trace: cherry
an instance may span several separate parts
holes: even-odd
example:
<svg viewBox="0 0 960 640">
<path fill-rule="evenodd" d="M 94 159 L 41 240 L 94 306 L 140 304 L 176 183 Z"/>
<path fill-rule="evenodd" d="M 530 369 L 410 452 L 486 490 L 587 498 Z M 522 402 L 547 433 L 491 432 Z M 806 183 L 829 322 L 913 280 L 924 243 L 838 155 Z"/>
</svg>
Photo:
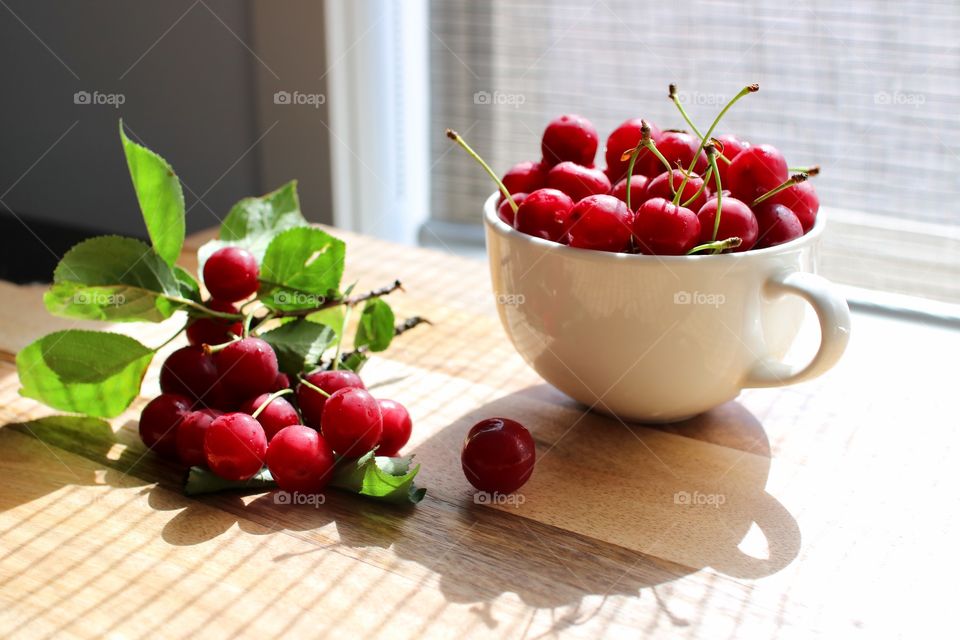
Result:
<svg viewBox="0 0 960 640">
<path fill-rule="evenodd" d="M 321 422 L 321 433 L 337 454 L 346 457 L 359 457 L 377 445 L 380 441 L 383 427 L 381 410 L 377 401 L 367 390 L 359 388 L 344 388 L 335 392 L 329 397 L 324 405 Z"/>
<path fill-rule="evenodd" d="M 611 184 L 605 173 L 598 169 L 585 167 L 569 161 L 564 161 L 553 167 L 547 175 L 547 188 L 556 189 L 566 193 L 575 203 L 590 195 L 610 193 Z"/>
<path fill-rule="evenodd" d="M 238 337 L 242 332 L 242 325 L 240 321 L 233 321 L 217 318 L 200 317 L 191 321 L 186 330 L 187 341 L 192 345 L 217 345 L 225 343 L 232 339 L 231 334 Z M 207 307 L 215 311 L 227 313 L 238 313 L 238 309 L 232 303 L 211 299 L 205 303 Z"/>
<path fill-rule="evenodd" d="M 272 390 L 279 373 L 277 356 L 268 343 L 259 338 L 248 337 L 231 343 L 215 353 L 215 361 L 223 384 L 236 398 L 252 397 Z"/>
<path fill-rule="evenodd" d="M 598 137 L 596 129 L 590 121 L 579 115 L 569 114 L 562 115 L 548 123 L 543 135 L 542 142 L 543 164 L 550 167 L 564 161 L 571 161 L 582 166 L 592 166 L 598 146 Z"/>
<path fill-rule="evenodd" d="M 218 385 L 220 377 L 214 358 L 200 346 L 186 346 L 171 353 L 162 366 L 160 374 L 160 387 L 163 392 L 180 394 L 209 405 L 216 405 L 221 398 L 221 392 Z"/>
<path fill-rule="evenodd" d="M 633 229 L 638 246 L 643 253 L 655 255 L 685 255 L 696 245 L 700 235 L 700 223 L 695 213 L 688 208 L 676 205 L 664 198 L 654 198 L 643 203 L 636 213 L 633 225 Z"/>
<path fill-rule="evenodd" d="M 259 270 L 255 257 L 247 250 L 237 247 L 224 247 L 214 252 L 206 261 L 203 268 L 203 277 L 204 283 L 213 297 L 225 302 L 234 302 L 248 297 L 257 291 L 259 284 L 258 280 Z"/>
<path fill-rule="evenodd" d="M 262 467 L 267 448 L 267 440 L 263 429 L 259 422 L 246 413 L 227 413 L 215 418 L 206 431 L 204 450 L 207 464 L 215 474 L 227 480 L 240 481 L 253 477 Z"/>
<path fill-rule="evenodd" d="M 749 250 L 756 244 L 758 236 L 758 223 L 754 214 L 746 204 L 734 198 L 723 197 L 720 221 L 717 233 L 716 240 L 723 240 L 733 237 L 738 237 L 742 240 L 740 246 L 733 248 L 731 252 L 741 252 Z M 716 198 L 711 198 L 699 210 L 697 214 L 701 227 L 699 243 L 704 244 L 712 242 L 718 202 Z"/>
<path fill-rule="evenodd" d="M 802 236 L 804 232 L 801 224 L 794 212 L 789 208 L 783 205 L 767 201 L 756 206 L 753 210 L 757 220 L 759 232 L 757 244 L 757 248 L 762 248 L 774 246 L 788 242 Z M 721 217 L 726 214 L 722 213 Z"/>
<path fill-rule="evenodd" d="M 722 155 L 729 161 L 731 161 L 744 150 L 751 146 L 749 142 L 743 141 L 731 134 L 724 134 L 716 137 L 722 144 Z M 723 184 L 726 184 L 728 179 L 729 163 L 718 157 L 717 166 Z"/>
<path fill-rule="evenodd" d="M 520 193 L 529 193 L 546 186 L 547 169 L 540 162 L 524 161 L 513 166 L 503 175 L 502 182 L 512 196 Z M 501 194 L 501 201 L 505 200 Z"/>
<path fill-rule="evenodd" d="M 593 195 L 585 198 L 575 205 L 569 216 L 570 225 L 568 234 L 570 247 L 612 252 L 625 252 L 629 250 L 631 242 L 633 215 L 623 201 L 611 195 Z"/>
<path fill-rule="evenodd" d="M 183 420 L 191 411 L 191 399 L 178 394 L 163 393 L 152 400 L 146 405 L 141 413 L 139 424 L 139 435 L 144 444 L 149 448 L 164 457 L 173 459 L 177 457 L 177 434 Z"/>
<path fill-rule="evenodd" d="M 289 376 L 282 372 L 278 374 L 271 391 L 278 391 L 284 389 L 292 388 Z"/>
<path fill-rule="evenodd" d="M 574 205 L 573 201 L 567 194 L 555 189 L 546 188 L 538 190 L 528 195 L 516 213 L 516 228 L 526 234 L 558 242 L 564 242 L 569 224 L 567 218 Z"/>
<path fill-rule="evenodd" d="M 266 454 L 266 463 L 274 479 L 282 490 L 290 492 L 311 493 L 320 492 L 331 479 L 335 461 L 333 452 L 325 439 L 312 428 L 295 423 L 280 430 L 269 443 Z"/>
<path fill-rule="evenodd" d="M 723 184 L 728 188 L 736 198 L 746 203 L 752 203 L 755 199 L 778 186 L 788 178 L 788 167 L 783 155 L 774 146 L 763 144 L 746 148 L 736 156 L 727 168 L 727 177 Z"/>
<path fill-rule="evenodd" d="M 491 418 L 481 421 L 471 428 L 464 442 L 461 454 L 461 463 L 466 478 L 476 489 L 490 493 L 508 494 L 515 491 L 525 484 L 532 474 L 535 462 L 535 444 L 528 430 L 517 422 L 504 418 Z"/>
<path fill-rule="evenodd" d="M 819 199 L 813 186 L 808 180 L 794 185 L 769 198 L 769 202 L 785 205 L 792 210 L 800 222 L 804 232 L 808 232 L 814 225 L 820 204 Z"/>
<path fill-rule="evenodd" d="M 640 143 L 642 136 L 641 131 L 643 120 L 639 117 L 624 122 L 611 133 L 607 140 L 605 154 L 608 178 L 614 183 L 625 177 L 630 161 L 621 159 L 624 153 L 633 150 Z M 661 167 L 660 161 L 653 156 L 647 149 L 642 149 L 638 155 L 633 170 L 634 174 L 647 176 L 656 174 L 655 166 Z M 662 132 L 657 126 L 648 122 L 651 132 L 651 138 L 655 143 L 659 141 Z"/>
<path fill-rule="evenodd" d="M 203 466 L 207 463 L 204 449 L 204 443 L 207 430 L 214 420 L 224 414 L 218 410 L 205 408 L 188 413 L 183 420 L 177 432 L 176 447 L 179 458 L 186 466 Z"/>
<path fill-rule="evenodd" d="M 670 172 L 663 172 L 649 181 L 640 202 L 654 198 L 661 198 L 671 201 L 675 197 L 670 183 L 674 189 L 679 189 L 684 182 L 684 172 L 678 168 Z M 705 186 L 701 192 L 700 188 L 705 184 L 700 176 L 693 174 L 686 180 L 680 200 L 681 204 L 685 203 L 696 195 L 699 190 L 699 195 L 687 206 L 692 210 L 696 211 L 706 203 L 710 191 Z"/>
<path fill-rule="evenodd" d="M 379 399 L 378 402 L 382 416 L 382 430 L 377 455 L 391 457 L 396 456 L 400 450 L 409 440 L 412 430 L 412 421 L 408 412 L 404 406 L 397 402 L 387 399 Z"/>
<path fill-rule="evenodd" d="M 291 425 L 300 423 L 300 417 L 293 405 L 283 397 L 275 397 L 270 402 L 257 416 L 256 418 L 263 428 L 269 442 L 281 429 Z M 245 401 L 240 407 L 240 411 L 252 415 L 272 394 L 265 393 Z"/>
<path fill-rule="evenodd" d="M 513 228 L 515 225 L 515 213 L 509 201 L 503 198 L 498 206 L 498 217 Z M 510 194 L 514 201 L 519 206 L 527 198 L 528 193 L 520 193 Z"/>
<path fill-rule="evenodd" d="M 700 141 L 696 137 L 681 131 L 668 130 L 661 134 L 660 139 L 656 141 L 656 147 L 672 167 L 681 167 L 687 170 L 700 146 Z M 701 151 L 693 170 L 699 175 L 703 175 L 708 166 L 708 160 L 705 153 Z M 658 159 L 655 165 L 651 164 L 652 171 L 651 176 L 659 174 L 667 170 Z"/>
<path fill-rule="evenodd" d="M 341 389 L 348 388 L 366 389 L 364 383 L 356 373 L 344 370 L 315 371 L 303 377 L 307 382 L 321 389 L 329 395 Z M 297 402 L 303 417 L 304 424 L 319 429 L 321 425 L 322 414 L 327 397 L 303 383 L 297 387 Z"/>
<path fill-rule="evenodd" d="M 648 177 L 641 175 L 636 175 L 631 177 L 630 184 L 630 206 L 636 208 L 643 202 L 645 189 L 649 181 Z M 609 194 L 619 199 L 625 203 L 627 202 L 627 180 L 624 178 L 616 183 Z"/>
</svg>

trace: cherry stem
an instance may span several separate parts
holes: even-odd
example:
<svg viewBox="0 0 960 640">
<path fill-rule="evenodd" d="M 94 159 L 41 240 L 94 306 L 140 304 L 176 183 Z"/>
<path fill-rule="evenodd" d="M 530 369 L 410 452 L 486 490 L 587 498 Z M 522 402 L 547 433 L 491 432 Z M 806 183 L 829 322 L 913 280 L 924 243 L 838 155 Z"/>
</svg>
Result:
<svg viewBox="0 0 960 640">
<path fill-rule="evenodd" d="M 329 398 L 331 395 L 319 387 L 311 383 L 307 380 L 301 375 L 297 375 L 300 383 L 324 396 L 324 397 Z"/>
<path fill-rule="evenodd" d="M 241 320 L 243 316 L 238 313 L 221 312 L 209 308 L 200 303 L 178 296 L 165 295 L 164 297 L 171 301 L 187 306 L 200 312 L 204 315 L 229 320 Z"/>
<path fill-rule="evenodd" d="M 710 168 L 714 175 L 716 186 L 717 207 L 711 240 L 716 242 L 722 211 L 722 186 L 720 173 L 717 166 L 716 157 L 716 151 L 712 142 L 707 144 L 704 150 L 707 156 Z"/>
<path fill-rule="evenodd" d="M 481 157 L 480 155 L 476 153 L 456 131 L 450 129 L 446 129 L 446 136 L 455 142 L 469 154 L 474 160 L 480 164 L 496 184 L 501 192 L 509 203 L 514 213 L 518 211 L 518 206 L 505 186 L 499 177 Z"/>
<path fill-rule="evenodd" d="M 702 183 L 700 187 L 692 197 L 680 205 L 686 207 L 698 198 L 704 191 L 708 182 L 712 176 L 713 168 L 709 167 L 703 177 Z"/>
<path fill-rule="evenodd" d="M 263 412 L 270 403 L 277 398 L 293 392 L 289 387 L 275 392 L 270 395 L 251 415 L 252 418 L 257 419 L 259 415 Z"/>
<path fill-rule="evenodd" d="M 621 160 L 627 160 L 638 155 L 642 147 L 648 149 L 666 168 L 668 172 L 672 172 L 673 168 L 656 146 L 650 135 L 651 130 L 648 124 L 642 120 L 641 123 L 641 140 L 635 148 L 622 154 Z M 672 180 L 670 180 L 671 189 L 675 196 L 676 191 L 673 187 Z M 629 181 L 628 183 L 628 194 L 629 192 Z M 630 176 L 628 172 L 628 181 Z"/>
<path fill-rule="evenodd" d="M 421 324 L 432 325 L 433 323 L 428 319 L 418 316 L 414 316 L 407 319 L 403 322 L 395 326 L 394 331 L 394 336 L 397 337 Z M 366 345 L 352 351 L 342 354 L 339 358 L 341 363 L 349 360 L 352 356 L 365 354 L 369 349 Z"/>
<path fill-rule="evenodd" d="M 742 239 L 738 237 L 732 237 L 719 241 L 715 241 L 696 246 L 687 253 L 688 256 L 701 251 L 713 250 L 715 254 L 720 253 L 725 250 L 739 247 L 742 243 Z"/>
<path fill-rule="evenodd" d="M 237 340 L 230 340 L 226 342 L 218 345 L 213 345 L 203 344 L 203 350 L 206 355 L 210 355 L 218 352 L 224 349 L 231 344 Z"/>
<path fill-rule="evenodd" d="M 276 312 L 274 317 L 299 317 L 309 315 L 316 312 L 343 305 L 348 307 L 357 305 L 370 299 L 384 296 L 398 290 L 403 290 L 400 280 L 396 280 L 392 283 L 384 286 L 353 297 L 341 298 L 337 298 L 324 302 L 316 307 L 305 309 L 283 312 Z"/>
<path fill-rule="evenodd" d="M 179 330 L 152 351 L 157 352 L 175 340 L 180 334 L 184 332 L 187 327 L 187 324 L 184 324 Z"/>
<path fill-rule="evenodd" d="M 340 335 L 338 339 L 334 356 L 332 368 L 334 371 L 339 369 L 341 350 L 342 352 L 343 337 L 345 333 L 350 314 L 353 308 L 351 305 L 346 308 L 341 326 Z"/>
<path fill-rule="evenodd" d="M 677 94 L 677 89 L 676 85 L 671 83 L 669 86 L 669 97 L 676 107 L 687 124 L 700 139 L 703 139 L 703 136 L 691 119 L 682 105 Z"/>
<path fill-rule="evenodd" d="M 755 199 L 750 206 L 753 207 L 765 201 L 775 195 L 795 185 L 808 179 L 808 174 L 802 173 L 795 174 L 779 185 Z"/>
<path fill-rule="evenodd" d="M 792 167 L 787 170 L 793 173 L 801 173 L 805 174 L 809 177 L 813 177 L 819 175 L 820 171 L 819 165 L 813 165 L 809 167 L 798 167 L 794 168 Z"/>
</svg>

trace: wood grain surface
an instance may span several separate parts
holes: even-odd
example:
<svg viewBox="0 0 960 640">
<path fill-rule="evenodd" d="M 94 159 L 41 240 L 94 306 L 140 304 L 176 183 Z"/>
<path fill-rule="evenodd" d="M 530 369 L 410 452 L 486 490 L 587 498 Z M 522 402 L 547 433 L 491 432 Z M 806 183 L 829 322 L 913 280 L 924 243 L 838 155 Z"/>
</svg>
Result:
<svg viewBox="0 0 960 640">
<path fill-rule="evenodd" d="M 141 399 L 113 423 L 59 415 L 17 393 L 14 353 L 46 331 L 85 324 L 49 317 L 42 307 L 42 287 L 0 284 L 0 495 L 0 637 L 410 637 L 764 637 L 945 635 L 952 627 L 960 478 L 956 408 L 960 332 L 857 313 L 849 351 L 837 369 L 815 381 L 784 389 L 748 391 L 735 401 L 688 422 L 656 427 L 631 425 L 590 413 L 541 381 L 514 353 L 496 318 L 486 265 L 442 252 L 407 248 L 335 231 L 348 241 L 347 282 L 358 280 L 358 291 L 401 279 L 406 291 L 390 297 L 399 316 L 421 314 L 435 322 L 403 336 L 364 370 L 377 396 L 397 398 L 410 408 L 416 425 L 409 449 L 424 466 L 418 480 L 429 492 L 417 507 L 397 508 L 330 491 L 321 506 L 274 504 L 273 495 L 183 497 L 183 470 L 146 453 L 136 434 L 138 411 L 157 390 L 157 363 L 150 369 Z M 517 499 L 505 504 L 478 504 L 459 466 L 459 444 L 474 421 L 499 414 L 518 419 L 531 429 L 539 450 L 536 471 Z M 119 325 L 112 328 L 159 345 L 176 327 L 172 320 L 160 325 Z M 812 327 L 794 354 L 803 358 L 817 337 Z"/>
</svg>

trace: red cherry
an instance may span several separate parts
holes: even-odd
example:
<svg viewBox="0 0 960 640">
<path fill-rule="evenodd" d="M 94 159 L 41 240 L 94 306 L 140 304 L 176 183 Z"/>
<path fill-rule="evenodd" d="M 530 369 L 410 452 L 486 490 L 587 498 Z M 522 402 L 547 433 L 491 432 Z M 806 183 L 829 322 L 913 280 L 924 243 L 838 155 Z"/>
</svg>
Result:
<svg viewBox="0 0 960 640">
<path fill-rule="evenodd" d="M 520 205 L 516 215 L 516 228 L 520 231 L 529 235 L 557 242 L 564 242 L 569 224 L 567 218 L 574 205 L 573 200 L 566 194 L 559 190 L 546 188 L 538 190 L 528 195 L 524 202 Z"/>
<path fill-rule="evenodd" d="M 745 149 L 736 156 L 727 169 L 727 179 L 722 183 L 738 199 L 749 204 L 757 198 L 783 183 L 788 177 L 788 167 L 784 157 L 774 146 L 763 144 Z"/>
<path fill-rule="evenodd" d="M 769 202 L 785 205 L 792 210 L 800 222 L 804 232 L 808 232 L 814 225 L 820 204 L 819 199 L 812 184 L 808 180 L 796 184 L 769 198 Z"/>
<path fill-rule="evenodd" d="M 296 424 L 285 427 L 277 433 L 269 443 L 266 454 L 266 463 L 274 479 L 282 490 L 290 492 L 315 493 L 322 491 L 332 477 L 335 459 L 332 450 L 324 438 L 313 429 L 303 425 Z"/>
<path fill-rule="evenodd" d="M 378 403 L 382 414 L 382 432 L 377 455 L 391 457 L 396 456 L 400 450 L 409 440 L 412 430 L 412 421 L 408 412 L 404 406 L 397 402 L 387 399 L 379 399 Z"/>
<path fill-rule="evenodd" d="M 204 317 L 192 320 L 186 330 L 188 342 L 192 345 L 217 345 L 225 343 L 232 339 L 231 334 L 238 336 L 242 334 L 242 325 L 240 321 L 233 322 L 221 319 Z M 232 303 L 211 299 L 204 304 L 209 308 L 215 311 L 227 313 L 238 313 L 238 309 Z"/>
<path fill-rule="evenodd" d="M 700 235 L 700 224 L 696 214 L 688 208 L 675 205 L 671 202 L 662 198 L 654 198 L 643 203 L 634 217 L 633 230 L 641 253 L 656 255 L 685 255 L 696 245 Z"/>
<path fill-rule="evenodd" d="M 249 337 L 231 343 L 215 354 L 215 361 L 223 384 L 232 395 L 238 398 L 247 398 L 271 391 L 279 373 L 277 357 L 270 344 L 259 338 Z"/>
<path fill-rule="evenodd" d="M 607 140 L 605 154 L 608 178 L 614 183 L 625 177 L 630 160 L 625 161 L 621 159 L 624 153 L 635 148 L 642 138 L 642 119 L 634 118 L 624 122 L 611 133 Z M 639 153 L 634 166 L 634 174 L 643 175 L 654 175 L 659 171 L 653 171 L 654 167 L 650 160 L 660 166 L 660 162 L 648 150 L 644 149 Z M 651 138 L 656 144 L 661 136 L 661 130 L 655 125 L 648 122 L 651 132 Z"/>
<path fill-rule="evenodd" d="M 741 237 L 742 244 L 730 251 L 734 252 L 741 252 L 749 250 L 756 244 L 758 236 L 758 223 L 754 214 L 746 204 L 734 198 L 723 197 L 722 202 L 722 210 L 716 240 L 723 240 L 733 237 Z M 701 227 L 699 243 L 704 244 L 712 241 L 714 227 L 717 209 L 717 198 L 711 198 L 699 210 L 697 214 Z"/>
<path fill-rule="evenodd" d="M 731 134 L 724 134 L 716 137 L 721 143 L 723 147 L 723 156 L 728 160 L 732 161 L 741 152 L 751 146 L 749 142 L 743 141 Z M 722 184 L 726 185 L 728 178 L 729 163 L 717 157 L 717 165 L 721 178 Z"/>
<path fill-rule="evenodd" d="M 649 181 L 643 196 L 641 202 L 654 198 L 661 198 L 672 201 L 674 197 L 670 182 L 672 181 L 673 189 L 680 189 L 684 179 L 684 172 L 678 169 L 668 172 L 663 172 Z M 702 178 L 697 175 L 691 175 L 684 186 L 681 198 L 682 204 L 694 196 L 703 184 Z M 704 188 L 694 201 L 686 206 L 695 212 L 706 202 L 709 195 L 709 188 Z"/>
<path fill-rule="evenodd" d="M 668 130 L 662 133 L 656 144 L 657 148 L 673 168 L 682 168 L 686 170 L 690 165 L 700 145 L 700 141 L 695 137 L 685 132 Z M 708 165 L 708 161 L 705 152 L 701 151 L 693 170 L 699 175 L 703 175 Z M 659 175 L 667 170 L 658 159 L 653 173 L 648 175 Z"/>
<path fill-rule="evenodd" d="M 356 388 L 365 389 L 365 385 L 359 376 L 352 371 L 338 370 L 312 372 L 304 377 L 306 381 L 330 394 L 344 388 Z M 322 414 L 327 397 L 304 384 L 300 384 L 297 388 L 297 402 L 303 417 L 304 424 L 319 429 L 321 425 Z"/>
<path fill-rule="evenodd" d="M 632 233 L 633 215 L 623 201 L 611 195 L 593 195 L 585 198 L 576 204 L 569 215 L 569 246 L 578 248 L 612 252 L 625 252 L 629 250 Z"/>
<path fill-rule="evenodd" d="M 630 204 L 635 210 L 644 200 L 644 193 L 649 180 L 646 176 L 640 175 L 631 176 L 630 185 Z M 615 197 L 626 203 L 627 183 L 626 178 L 622 178 L 612 189 L 610 195 Z"/>
<path fill-rule="evenodd" d="M 590 121 L 578 115 L 570 114 L 560 116 L 549 123 L 544 131 L 542 142 L 543 163 L 549 167 L 564 161 L 571 161 L 582 166 L 592 166 L 594 161 L 598 145 L 598 137 L 596 129 Z"/>
<path fill-rule="evenodd" d="M 160 388 L 165 393 L 174 393 L 186 396 L 209 405 L 215 405 L 220 398 L 219 382 L 220 378 L 213 356 L 207 353 L 199 346 L 188 346 L 177 350 L 170 354 L 163 365 L 160 374 Z"/>
<path fill-rule="evenodd" d="M 191 411 L 191 400 L 185 396 L 169 393 L 164 393 L 151 400 L 144 408 L 141 414 L 139 424 L 139 434 L 141 439 L 146 446 L 165 458 L 175 459 L 177 455 L 177 434 L 183 420 Z"/>
<path fill-rule="evenodd" d="M 289 376 L 282 372 L 278 374 L 271 391 L 278 391 L 284 389 L 292 388 Z"/>
<path fill-rule="evenodd" d="M 272 439 L 277 432 L 288 426 L 300 423 L 300 418 L 295 408 L 283 397 L 276 397 L 270 403 L 256 418 L 263 428 L 268 441 Z M 269 398 L 270 394 L 265 393 L 253 398 L 249 399 L 240 406 L 240 411 L 251 415 Z"/>
<path fill-rule="evenodd" d="M 203 268 L 203 280 L 212 297 L 227 302 L 234 302 L 248 297 L 257 291 L 259 284 L 258 280 L 259 272 L 256 260 L 252 253 L 244 249 L 236 247 L 224 247 L 213 253 L 206 261 Z"/>
<path fill-rule="evenodd" d="M 546 186 L 547 169 L 539 162 L 525 161 L 517 164 L 510 168 L 502 178 L 502 182 L 512 196 L 518 193 L 529 193 Z"/>
<path fill-rule="evenodd" d="M 177 433 L 176 445 L 179 458 L 186 466 L 206 466 L 206 460 L 204 446 L 206 431 L 215 419 L 224 414 L 220 411 L 206 408 L 188 413 L 183 420 Z"/>
<path fill-rule="evenodd" d="M 464 473 L 468 481 L 476 488 L 482 492 L 507 494 L 516 491 L 526 483 L 533 472 L 536 454 L 534 441 L 528 430 L 517 422 L 503 418 L 490 418 L 475 425 L 469 432 L 462 447 L 461 462 Z"/>
<path fill-rule="evenodd" d="M 500 203 L 498 206 L 498 217 L 513 228 L 515 225 L 515 213 L 509 202 L 505 199 L 501 199 Z M 528 194 L 526 193 L 512 193 L 511 196 L 518 207 L 527 198 Z"/>
<path fill-rule="evenodd" d="M 267 448 L 267 441 L 262 425 L 246 413 L 227 413 L 214 419 L 206 431 L 204 442 L 205 457 L 208 465 L 215 474 L 225 479 L 237 481 L 246 480 L 254 476 L 262 467 Z"/>
<path fill-rule="evenodd" d="M 321 433 L 336 453 L 345 457 L 358 457 L 369 451 L 379 443 L 382 433 L 382 415 L 378 402 L 367 390 L 358 388 L 343 388 L 333 393 L 327 400 L 324 406 L 321 422 Z"/>
<path fill-rule="evenodd" d="M 784 205 L 765 201 L 753 209 L 758 223 L 758 237 L 757 248 L 770 247 L 788 242 L 802 236 L 804 232 L 802 226 L 794 212 Z"/>
<path fill-rule="evenodd" d="M 556 189 L 565 193 L 575 202 L 591 195 L 609 193 L 611 186 L 610 182 L 605 173 L 598 169 L 588 168 L 569 161 L 565 161 L 558 164 L 551 169 L 547 176 L 547 188 Z"/>
</svg>

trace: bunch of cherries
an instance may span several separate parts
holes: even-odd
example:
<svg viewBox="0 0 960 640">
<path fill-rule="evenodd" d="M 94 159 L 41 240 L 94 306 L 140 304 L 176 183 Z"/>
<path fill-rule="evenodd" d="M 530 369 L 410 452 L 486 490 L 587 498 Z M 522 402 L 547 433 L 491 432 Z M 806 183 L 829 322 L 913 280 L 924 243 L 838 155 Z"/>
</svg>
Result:
<svg viewBox="0 0 960 640">
<path fill-rule="evenodd" d="M 378 456 L 395 456 L 411 437 L 412 422 L 408 411 L 397 401 L 373 398 L 358 375 L 349 370 L 321 370 L 304 375 L 294 389 L 288 376 L 279 371 L 277 354 L 265 340 L 245 334 L 236 304 L 255 294 L 259 286 L 259 270 L 255 257 L 245 249 L 225 247 L 212 254 L 203 268 L 204 281 L 212 297 L 205 305 L 223 316 L 195 318 L 186 329 L 189 345 L 174 351 L 162 365 L 160 377 L 161 394 L 148 403 L 141 413 L 139 433 L 145 445 L 160 455 L 190 466 L 205 466 L 222 478 L 239 482 L 255 476 L 266 464 L 281 490 L 314 493 L 321 491 L 331 479 L 336 456 L 355 459 L 377 446 Z M 283 396 L 290 394 L 294 403 Z"/>
<path fill-rule="evenodd" d="M 770 144 L 752 144 L 729 134 L 712 137 L 714 129 L 728 109 L 742 97 L 758 90 L 757 84 L 745 87 L 720 113 L 705 134 L 701 134 L 686 113 L 672 84 L 669 95 L 694 133 L 677 130 L 662 130 L 638 117 L 625 121 L 608 136 L 605 152 L 606 169 L 594 167 L 599 140 L 596 128 L 585 117 L 564 114 L 548 123 L 541 140 L 542 160 L 517 163 L 500 180 L 455 131 L 446 132 L 485 168 L 501 189 L 498 216 L 506 223 L 524 233 L 577 248 L 657 255 L 684 255 L 694 253 L 740 252 L 783 244 L 803 235 L 814 226 L 820 200 L 807 178 L 820 172 L 817 167 L 790 169 L 782 153 Z"/>
</svg>

